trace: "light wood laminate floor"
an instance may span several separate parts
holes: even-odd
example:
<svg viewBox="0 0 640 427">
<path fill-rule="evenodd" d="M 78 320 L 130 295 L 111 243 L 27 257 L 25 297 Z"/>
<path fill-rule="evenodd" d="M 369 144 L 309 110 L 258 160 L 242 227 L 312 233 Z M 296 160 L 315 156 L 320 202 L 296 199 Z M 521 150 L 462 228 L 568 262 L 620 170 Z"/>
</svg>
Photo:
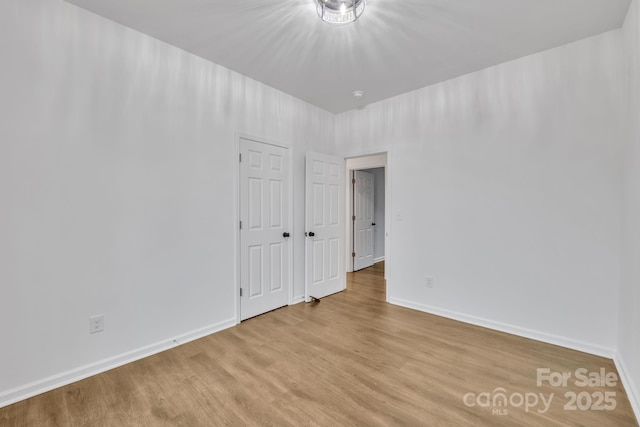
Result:
<svg viewBox="0 0 640 427">
<path fill-rule="evenodd" d="M 537 368 L 548 368 L 552 372 L 573 372 L 582 367 L 590 372 L 617 372 L 610 360 L 386 304 L 382 263 L 349 276 L 347 291 L 323 299 L 319 304 L 298 304 L 250 319 L 235 327 L 139 361 L 0 409 L 0 426 L 241 426 L 245 425 L 268 426 L 519 426 L 637 426 L 625 392 L 618 380 L 616 386 L 578 387 L 572 377 L 565 386 L 536 385 Z M 608 399 L 599 406 L 615 406 L 614 410 L 582 410 L 607 393 Z M 564 408 L 570 401 L 564 393 L 581 395 L 574 411 Z M 546 413 L 541 400 L 535 407 L 533 395 L 547 399 L 554 396 Z M 503 388 L 508 407 L 493 399 Z M 519 397 L 529 400 L 531 406 L 527 412 Z"/>
</svg>

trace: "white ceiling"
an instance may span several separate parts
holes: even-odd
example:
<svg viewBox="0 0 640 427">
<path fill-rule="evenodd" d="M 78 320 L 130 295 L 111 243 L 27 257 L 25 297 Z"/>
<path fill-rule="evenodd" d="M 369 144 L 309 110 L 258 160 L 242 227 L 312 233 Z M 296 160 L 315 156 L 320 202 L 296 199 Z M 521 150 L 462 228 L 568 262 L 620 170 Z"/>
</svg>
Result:
<svg viewBox="0 0 640 427">
<path fill-rule="evenodd" d="M 338 113 L 478 70 L 620 27 L 631 0 L 369 0 L 362 16 L 357 22 L 343 26 L 334 26 L 324 23 L 317 17 L 313 0 L 67 0 L 72 3 L 245 75 L 334 113 Z M 354 99 L 351 93 L 361 89 L 366 93 L 361 100 Z"/>
</svg>

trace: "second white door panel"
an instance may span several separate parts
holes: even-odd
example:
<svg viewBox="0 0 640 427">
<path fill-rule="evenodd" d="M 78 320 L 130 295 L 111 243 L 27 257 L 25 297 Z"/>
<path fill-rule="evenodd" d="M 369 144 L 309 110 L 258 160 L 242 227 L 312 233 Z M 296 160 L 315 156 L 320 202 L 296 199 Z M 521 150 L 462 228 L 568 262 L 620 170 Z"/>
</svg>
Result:
<svg viewBox="0 0 640 427">
<path fill-rule="evenodd" d="M 372 173 L 361 171 L 354 171 L 354 178 L 355 179 L 354 186 L 354 250 L 355 254 L 354 261 L 354 271 L 362 269 L 373 265 L 374 237 L 374 177 Z"/>
<path fill-rule="evenodd" d="M 318 298 L 343 290 L 346 284 L 345 280 L 343 251 L 344 245 L 344 223 L 342 219 L 344 210 L 344 159 L 318 154 L 308 153 L 306 163 L 306 231 L 308 232 L 306 250 L 306 277 L 305 296 L 308 301 L 311 296 Z"/>
</svg>

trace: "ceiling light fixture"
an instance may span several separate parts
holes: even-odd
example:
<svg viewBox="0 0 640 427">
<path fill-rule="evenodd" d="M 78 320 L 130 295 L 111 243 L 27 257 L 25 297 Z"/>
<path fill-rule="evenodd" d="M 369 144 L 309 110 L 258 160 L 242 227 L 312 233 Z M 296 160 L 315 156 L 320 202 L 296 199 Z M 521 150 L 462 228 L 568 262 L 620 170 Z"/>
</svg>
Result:
<svg viewBox="0 0 640 427">
<path fill-rule="evenodd" d="M 366 0 L 316 0 L 317 5 L 316 9 L 319 17 L 324 21 L 331 24 L 346 24 L 354 21 L 358 19 L 364 10 Z"/>
</svg>

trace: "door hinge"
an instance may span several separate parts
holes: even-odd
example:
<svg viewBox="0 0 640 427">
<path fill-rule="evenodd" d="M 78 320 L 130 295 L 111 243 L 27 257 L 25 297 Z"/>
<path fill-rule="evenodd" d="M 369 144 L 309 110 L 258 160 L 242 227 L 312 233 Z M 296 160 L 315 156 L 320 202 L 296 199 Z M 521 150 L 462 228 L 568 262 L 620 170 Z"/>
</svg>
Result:
<svg viewBox="0 0 640 427">
<path fill-rule="evenodd" d="M 353 222 L 354 221 L 356 220 L 356 216 L 354 214 L 352 217 Z"/>
<path fill-rule="evenodd" d="M 354 177 L 352 180 L 352 184 L 355 184 L 356 183 L 356 179 Z"/>
<path fill-rule="evenodd" d="M 242 155 L 240 152 L 239 157 L 239 162 L 242 162 Z"/>
<path fill-rule="evenodd" d="M 355 258 L 356 254 L 355 252 L 352 252 L 352 257 Z"/>
<path fill-rule="evenodd" d="M 243 288 L 240 288 L 240 297 L 244 296 L 243 295 Z"/>
<path fill-rule="evenodd" d="M 241 222 L 240 220 L 239 225 L 240 230 L 242 230 L 242 220 Z"/>
</svg>

